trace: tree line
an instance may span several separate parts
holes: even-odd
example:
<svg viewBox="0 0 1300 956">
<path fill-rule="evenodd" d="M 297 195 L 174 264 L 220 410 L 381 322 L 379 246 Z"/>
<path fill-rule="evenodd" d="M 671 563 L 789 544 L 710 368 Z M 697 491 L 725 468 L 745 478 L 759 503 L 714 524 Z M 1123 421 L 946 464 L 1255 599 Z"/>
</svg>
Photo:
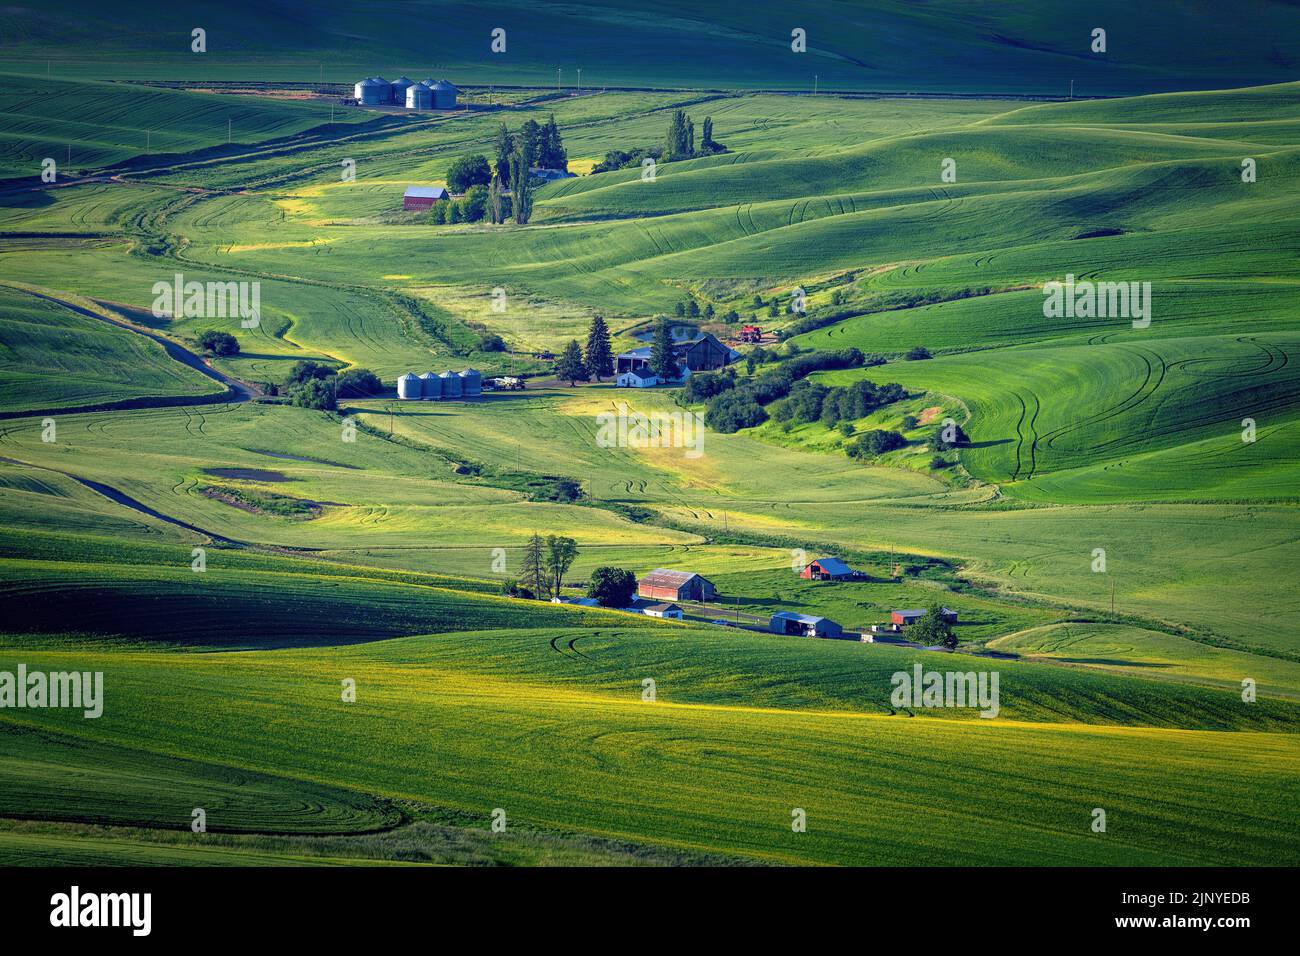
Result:
<svg viewBox="0 0 1300 956">
<path fill-rule="evenodd" d="M 476 222 L 485 219 L 498 225 L 512 219 L 518 224 L 526 224 L 530 219 L 533 206 L 533 187 L 529 172 L 533 168 L 568 170 L 568 161 L 560 130 L 553 114 L 544 125 L 528 119 L 517 131 L 511 132 L 504 122 L 497 127 L 492 146 L 492 157 L 476 154 L 460 158 L 453 163 L 447 174 L 448 190 L 462 194 L 461 199 L 446 203 L 435 203 L 431 215 L 434 223 Z"/>
</svg>

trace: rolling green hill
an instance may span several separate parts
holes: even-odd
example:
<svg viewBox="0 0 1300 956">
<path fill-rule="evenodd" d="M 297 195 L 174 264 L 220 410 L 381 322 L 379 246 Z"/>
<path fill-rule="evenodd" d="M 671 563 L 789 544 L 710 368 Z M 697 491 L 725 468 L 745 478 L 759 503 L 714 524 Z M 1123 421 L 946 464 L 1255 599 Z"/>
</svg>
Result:
<svg viewBox="0 0 1300 956">
<path fill-rule="evenodd" d="M 1300 756 L 1300 601 L 1286 585 L 1300 565 L 1296 491 L 1300 110 L 1293 4 L 1168 12 L 1126 4 L 996 9 L 946 2 L 753 8 L 725 18 L 690 6 L 463 4 L 148 7 L 149 31 L 90 7 L 0 12 L 0 69 L 10 70 L 0 135 L 0 197 L 0 666 L 104 671 L 105 713 L 92 721 L 58 709 L 0 710 L 0 860 L 36 863 L 635 863 L 1287 865 L 1300 859 L 1291 794 Z M 741 350 L 734 382 L 772 381 L 800 355 L 855 347 L 869 363 L 814 373 L 801 388 L 899 382 L 908 396 L 854 420 L 770 420 L 661 447 L 607 446 L 604 415 L 707 413 L 673 390 L 555 382 L 550 358 L 603 314 L 621 350 L 689 299 L 706 311 L 694 324 Z M 557 119 L 574 172 L 585 173 L 608 152 L 655 146 L 680 108 L 728 148 L 717 155 L 571 178 L 540 187 L 530 224 L 437 224 L 400 206 L 405 186 L 444 182 L 455 161 L 492 150 L 498 127 Z M 578 596 L 597 567 L 697 570 L 721 589 L 683 623 L 503 596 L 533 534 L 571 536 L 579 549 L 563 593 Z M 955 654 L 889 641 L 822 641 L 765 634 L 767 615 L 786 609 L 827 616 L 858 633 L 902 606 L 956 608 Z M 408 116 L 343 107 L 344 83 L 370 73 L 447 76 L 468 88 L 471 109 Z M 914 667 L 999 674 L 999 715 L 893 705 L 891 678 Z M 154 284 L 185 280 L 259 282 L 262 323 L 246 330 L 231 316 L 154 317 Z M 1043 287 L 1066 278 L 1151 283 L 1149 326 L 1118 316 L 1049 317 Z M 291 405 L 282 386 L 302 359 L 377 372 L 385 391 L 327 412 Z M 391 391 L 399 374 L 465 368 L 527 376 L 527 388 L 460 402 L 399 402 Z M 205 405 L 219 385 L 176 357 L 208 329 L 236 334 L 241 354 L 211 362 L 233 387 Z M 864 575 L 849 582 L 802 581 L 794 571 L 819 555 L 841 555 Z M 903 448 L 851 457 L 872 429 L 900 430 Z M 1047 104 L 991 94 L 1059 94 L 1147 94 Z M 738 341 L 732 313 L 767 330 L 762 353 Z M 969 440 L 953 449 L 936 442 L 945 417 L 960 422 Z M 45 154 L 67 167 L 49 189 L 35 179 Z M 847 87 L 948 97 L 821 95 Z M 1087 52 L 1093 24 L 1107 27 L 1110 54 Z M 511 819 L 503 840 L 484 830 L 497 806 Z M 191 27 L 208 29 L 209 53 L 187 53 Z M 809 53 L 788 52 L 793 26 L 809 30 Z M 508 54 L 486 51 L 496 25 L 510 33 Z M 193 808 L 208 809 L 210 833 L 189 832 Z M 1109 814 L 1105 837 L 1089 830 L 1094 807 Z M 808 833 L 790 832 L 793 809 L 808 811 Z M 807 292 L 807 316 L 788 311 L 796 288 Z"/>
<path fill-rule="evenodd" d="M 811 90 L 816 73 L 822 89 L 913 90 L 1067 95 L 1071 78 L 1083 95 L 1231 86 L 1292 78 L 1299 55 L 1295 11 L 1288 3 L 1253 0 L 1237 7 L 1200 6 L 1171 13 L 1114 1 L 1001 8 L 953 0 L 919 6 L 895 0 L 872 3 L 752 4 L 742 13 L 674 0 L 651 13 L 630 2 L 569 4 L 557 10 L 506 0 L 478 4 L 437 2 L 357 6 L 327 1 L 303 9 L 251 4 L 147 3 L 134 8 L 139 21 L 120 21 L 91 4 L 75 3 L 60 16 L 31 6 L 9 8 L 4 25 L 9 67 L 44 71 L 48 61 L 64 76 L 317 81 L 323 73 L 335 84 L 378 73 L 446 73 L 459 83 L 554 85 L 559 64 L 562 84 L 572 86 L 581 67 L 584 87 L 616 86 L 659 87 L 711 86 Z M 207 53 L 191 53 L 191 29 L 203 24 L 208 33 Z M 1092 29 L 1101 24 L 1108 30 L 1106 54 L 1091 53 Z M 506 52 L 493 55 L 490 45 L 495 27 L 507 31 Z M 791 52 L 792 28 L 806 30 L 807 53 Z M 435 29 L 440 39 L 435 52 L 417 37 Z"/>
</svg>

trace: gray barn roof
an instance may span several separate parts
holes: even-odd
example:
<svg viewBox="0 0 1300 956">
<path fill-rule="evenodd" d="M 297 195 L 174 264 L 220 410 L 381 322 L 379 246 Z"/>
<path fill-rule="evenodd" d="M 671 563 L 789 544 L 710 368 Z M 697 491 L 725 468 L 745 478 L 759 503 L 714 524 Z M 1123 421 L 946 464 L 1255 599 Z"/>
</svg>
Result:
<svg viewBox="0 0 1300 956">
<path fill-rule="evenodd" d="M 406 197 L 425 198 L 442 199 L 447 198 L 448 193 L 446 189 L 442 187 L 420 186 L 408 186 L 404 195 Z"/>
<path fill-rule="evenodd" d="M 779 619 L 795 621 L 805 624 L 815 625 L 828 619 L 823 617 L 804 614 L 798 612 L 786 611 L 782 611 L 772 615 L 773 619 Z"/>
<path fill-rule="evenodd" d="M 679 588 L 694 578 L 700 576 L 694 573 L 661 569 L 655 569 L 640 579 L 639 584 L 651 587 L 666 587 Z"/>
<path fill-rule="evenodd" d="M 832 557 L 819 558 L 809 564 L 817 564 L 826 572 L 832 574 L 840 574 L 847 575 L 852 574 L 852 569 L 840 559 Z"/>
</svg>

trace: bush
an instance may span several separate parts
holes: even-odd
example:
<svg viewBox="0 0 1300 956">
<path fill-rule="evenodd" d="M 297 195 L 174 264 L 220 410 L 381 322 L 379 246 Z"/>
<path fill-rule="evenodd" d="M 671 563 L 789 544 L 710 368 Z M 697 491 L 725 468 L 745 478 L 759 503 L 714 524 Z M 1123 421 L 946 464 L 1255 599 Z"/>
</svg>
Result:
<svg viewBox="0 0 1300 956">
<path fill-rule="evenodd" d="M 873 430 L 865 433 L 859 441 L 859 446 L 863 453 L 875 456 L 906 446 L 907 442 L 905 438 L 897 432 L 884 430 Z"/>
<path fill-rule="evenodd" d="M 480 351 L 487 352 L 504 352 L 506 348 L 505 340 L 498 334 L 490 333 L 482 336 L 480 340 L 479 347 Z"/>
<path fill-rule="evenodd" d="M 903 431 L 911 431 L 918 427 L 919 421 L 914 415 L 906 415 L 902 420 L 901 426 Z"/>
<path fill-rule="evenodd" d="M 905 358 L 912 361 L 930 359 L 932 356 L 929 350 L 922 346 L 916 346 L 909 350 L 906 354 Z"/>
<path fill-rule="evenodd" d="M 293 406 L 328 411 L 336 409 L 337 405 L 334 382 L 316 379 L 294 386 L 290 393 Z"/>
<path fill-rule="evenodd" d="M 617 567 L 603 566 L 596 568 L 592 571 L 588 582 L 587 597 L 595 599 L 602 607 L 615 608 L 624 608 L 629 606 L 637 586 L 635 575 L 630 571 Z"/>
<path fill-rule="evenodd" d="M 463 197 L 458 203 L 463 221 L 468 222 L 477 222 L 482 220 L 486 214 L 488 191 L 486 187 L 481 185 L 474 185 L 468 189 Z"/>
<path fill-rule="evenodd" d="M 531 590 L 523 586 L 517 581 L 513 579 L 509 579 L 502 583 L 501 593 L 505 596 L 528 599 L 534 599 L 535 595 Z"/>
<path fill-rule="evenodd" d="M 202 349 L 213 353 L 219 356 L 230 356 L 239 354 L 240 347 L 236 338 L 228 332 L 210 330 L 202 333 L 199 338 L 199 344 Z"/>
<path fill-rule="evenodd" d="M 933 470 L 940 470 L 949 467 L 950 463 L 948 460 L 941 456 L 936 455 L 930 460 L 929 467 Z"/>
<path fill-rule="evenodd" d="M 709 403 L 705 416 L 705 423 L 714 430 L 723 433 L 733 433 L 743 428 L 758 426 L 768 419 L 767 412 L 749 395 L 744 393 L 739 389 L 733 389 L 717 396 Z"/>
<path fill-rule="evenodd" d="M 289 372 L 287 380 L 289 385 L 296 385 L 303 384 L 312 380 L 322 380 L 330 378 L 336 375 L 336 370 L 330 366 L 313 361 L 301 360 L 294 363 Z"/>
<path fill-rule="evenodd" d="M 485 156 L 477 154 L 457 159 L 451 166 L 447 175 L 448 188 L 454 193 L 465 193 L 473 186 L 487 186 L 491 179 L 491 170 Z"/>
<path fill-rule="evenodd" d="M 945 427 L 941 425 L 936 433 L 934 441 L 934 448 L 939 451 L 948 451 L 965 444 L 969 444 L 969 438 L 960 426 L 954 423 L 951 427 L 953 440 L 949 441 L 944 438 Z"/>
<path fill-rule="evenodd" d="M 735 384 L 735 373 L 733 369 L 728 368 L 718 372 L 701 372 L 695 373 L 688 378 L 683 389 L 684 398 L 690 403 L 705 401 L 733 388 Z"/>
<path fill-rule="evenodd" d="M 384 389 L 381 380 L 370 370 L 362 368 L 357 368 L 340 373 L 335 381 L 335 391 L 337 397 L 365 397 L 380 393 Z"/>
</svg>

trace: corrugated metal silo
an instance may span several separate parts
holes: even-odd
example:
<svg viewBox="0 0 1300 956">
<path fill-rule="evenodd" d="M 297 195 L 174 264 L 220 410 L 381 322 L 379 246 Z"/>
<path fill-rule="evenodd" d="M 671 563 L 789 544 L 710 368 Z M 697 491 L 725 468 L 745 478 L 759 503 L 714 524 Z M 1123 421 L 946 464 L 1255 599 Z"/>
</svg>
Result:
<svg viewBox="0 0 1300 956">
<path fill-rule="evenodd" d="M 431 372 L 427 372 L 420 375 L 421 387 L 421 393 L 423 398 L 436 400 L 442 398 L 442 385 L 440 377 Z"/>
<path fill-rule="evenodd" d="M 461 396 L 461 379 L 457 373 L 449 371 L 445 371 L 439 376 L 442 384 L 442 394 L 444 398 L 457 398 Z"/>
<path fill-rule="evenodd" d="M 406 101 L 407 91 L 414 83 L 413 81 L 403 75 L 390 84 L 392 102 L 398 105 L 405 105 Z"/>
<path fill-rule="evenodd" d="M 467 368 L 459 373 L 459 377 L 461 381 L 462 396 L 480 396 L 482 391 L 481 384 L 481 373 L 473 368 Z"/>
<path fill-rule="evenodd" d="M 420 381 L 414 374 L 408 372 L 398 378 L 397 385 L 398 398 L 403 399 L 417 399 L 422 397 L 422 391 Z"/>
<path fill-rule="evenodd" d="M 434 95 L 434 109 L 455 109 L 459 91 L 455 86 L 445 79 L 441 79 L 432 85 Z"/>
<path fill-rule="evenodd" d="M 405 106 L 409 109 L 433 109 L 433 90 L 423 82 L 414 84 L 406 89 Z"/>
</svg>

